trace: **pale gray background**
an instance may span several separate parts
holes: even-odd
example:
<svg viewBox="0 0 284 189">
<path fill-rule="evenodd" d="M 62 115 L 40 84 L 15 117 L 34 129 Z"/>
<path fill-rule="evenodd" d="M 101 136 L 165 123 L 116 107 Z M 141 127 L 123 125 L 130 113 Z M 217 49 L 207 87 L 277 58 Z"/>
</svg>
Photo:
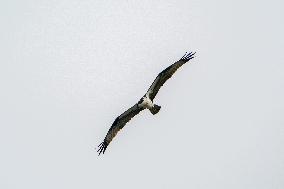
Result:
<svg viewBox="0 0 284 189">
<path fill-rule="evenodd" d="M 1 16 L 0 103 L 0 189 L 72 189 L 111 188 L 141 188 L 254 189 L 284 189 L 284 78 L 283 5 L 282 1 L 248 1 L 244 0 L 192 1 L 178 1 L 152 0 L 144 1 L 54 0 L 44 1 L 32 0 L 20 1 L 1 1 L 0 12 Z M 142 96 L 158 73 L 183 55 L 186 51 L 197 51 L 197 57 L 178 71 L 171 80 L 166 83 L 156 98 L 156 102 L 162 106 L 160 113 L 155 116 L 146 111 L 137 116 L 117 136 L 107 150 L 105 155 L 98 157 L 95 148 L 103 139 L 115 117 L 132 105 Z"/>
</svg>

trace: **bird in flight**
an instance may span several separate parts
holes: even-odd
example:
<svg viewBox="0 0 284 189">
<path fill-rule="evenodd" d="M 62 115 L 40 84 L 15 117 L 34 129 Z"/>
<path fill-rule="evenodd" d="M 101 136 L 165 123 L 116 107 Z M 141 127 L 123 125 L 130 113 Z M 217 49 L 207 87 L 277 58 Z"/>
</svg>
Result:
<svg viewBox="0 0 284 189">
<path fill-rule="evenodd" d="M 158 75 L 155 79 L 146 93 L 138 102 L 126 111 L 116 118 L 109 130 L 102 143 L 101 142 L 99 146 L 97 151 L 99 154 L 104 153 L 106 149 L 114 137 L 115 137 L 119 130 L 121 130 L 126 124 L 129 121 L 135 116 L 143 110 L 148 108 L 150 112 L 154 115 L 158 113 L 161 107 L 161 106 L 154 104 L 153 101 L 159 90 L 168 79 L 172 77 L 172 76 L 177 70 L 180 67 L 191 59 L 194 58 L 195 52 L 189 52 L 184 55 L 181 59 L 174 63 L 158 74 Z"/>
</svg>

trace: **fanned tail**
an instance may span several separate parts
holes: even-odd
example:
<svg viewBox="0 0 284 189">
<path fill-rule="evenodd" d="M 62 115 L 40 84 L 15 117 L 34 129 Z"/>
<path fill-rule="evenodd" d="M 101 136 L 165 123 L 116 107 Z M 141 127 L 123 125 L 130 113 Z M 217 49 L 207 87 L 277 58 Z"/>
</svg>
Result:
<svg viewBox="0 0 284 189">
<path fill-rule="evenodd" d="M 153 115 L 157 114 L 160 110 L 161 106 L 155 104 L 153 108 L 149 109 L 150 111 Z"/>
</svg>

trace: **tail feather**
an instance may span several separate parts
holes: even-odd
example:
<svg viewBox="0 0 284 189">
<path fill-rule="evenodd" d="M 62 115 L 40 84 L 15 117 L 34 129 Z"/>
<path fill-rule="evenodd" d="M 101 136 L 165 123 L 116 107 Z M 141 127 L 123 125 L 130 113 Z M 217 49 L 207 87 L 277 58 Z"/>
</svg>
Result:
<svg viewBox="0 0 284 189">
<path fill-rule="evenodd" d="M 149 109 L 150 111 L 153 115 L 157 114 L 160 110 L 161 106 L 155 104 L 153 108 Z"/>
</svg>

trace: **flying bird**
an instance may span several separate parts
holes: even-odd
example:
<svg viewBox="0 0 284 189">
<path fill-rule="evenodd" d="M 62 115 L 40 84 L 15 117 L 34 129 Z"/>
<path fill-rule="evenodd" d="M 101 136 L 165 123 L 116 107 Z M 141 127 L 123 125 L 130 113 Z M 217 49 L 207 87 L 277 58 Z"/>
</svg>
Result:
<svg viewBox="0 0 284 189">
<path fill-rule="evenodd" d="M 129 121 L 135 116 L 143 110 L 145 109 L 149 109 L 149 110 L 153 115 L 157 114 L 160 110 L 161 106 L 154 104 L 153 101 L 159 90 L 168 79 L 172 77 L 172 76 L 177 70 L 177 69 L 183 65 L 191 59 L 194 58 L 195 52 L 189 52 L 191 53 L 186 53 L 181 59 L 174 63 L 158 74 L 158 75 L 153 82 L 144 96 L 134 105 L 126 111 L 116 118 L 109 130 L 102 143 L 98 146 L 98 150 L 97 151 L 99 154 L 104 153 L 106 149 L 114 137 L 115 137 L 119 130 L 121 130 L 126 124 Z"/>
</svg>

